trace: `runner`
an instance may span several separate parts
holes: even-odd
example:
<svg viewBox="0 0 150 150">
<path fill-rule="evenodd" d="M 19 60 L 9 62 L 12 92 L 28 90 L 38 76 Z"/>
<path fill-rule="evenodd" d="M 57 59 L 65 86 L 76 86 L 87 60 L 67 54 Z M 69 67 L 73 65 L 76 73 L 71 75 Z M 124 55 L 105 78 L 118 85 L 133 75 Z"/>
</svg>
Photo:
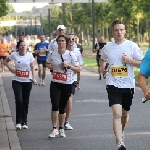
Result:
<svg viewBox="0 0 150 150">
<path fill-rule="evenodd" d="M 66 114 L 64 128 L 67 130 L 71 130 L 74 128 L 70 125 L 69 120 L 72 108 L 72 100 L 73 96 L 75 93 L 75 88 L 77 84 L 77 73 L 76 71 L 73 75 L 74 81 L 72 84 L 72 91 L 71 96 L 70 96 L 66 106 Z M 67 50 L 71 51 L 76 56 L 78 63 L 79 61 L 80 69 L 82 69 L 82 67 L 83 61 L 82 56 L 79 50 L 79 48 L 74 48 L 75 38 L 75 37 L 74 33 L 70 33 L 69 35 L 68 33 L 68 37 L 69 41 L 67 45 Z"/>
<path fill-rule="evenodd" d="M 79 39 L 76 35 L 75 38 L 75 44 L 73 45 L 77 44 L 75 45 L 77 46 L 73 46 L 79 48 L 79 50 L 82 56 L 83 56 L 83 47 L 79 41 Z M 77 89 L 80 90 L 80 80 L 81 76 L 79 71 L 77 74 Z"/>
<path fill-rule="evenodd" d="M 65 35 L 66 32 L 65 27 L 64 25 L 58 25 L 57 30 L 57 35 L 54 36 L 56 37 L 52 40 L 51 41 L 48 48 L 48 51 L 53 51 L 58 49 L 57 41 L 56 40 L 59 35 Z"/>
<path fill-rule="evenodd" d="M 147 82 L 149 75 L 150 77 L 150 68 L 149 64 L 150 60 L 150 48 L 149 48 L 143 60 L 142 59 L 142 63 L 140 65 L 140 72 L 138 77 L 138 81 L 139 85 L 141 88 L 144 94 L 144 98 L 142 100 L 143 104 L 144 103 L 148 100 L 150 100 L 150 89 L 148 85 L 148 80 Z"/>
<path fill-rule="evenodd" d="M 45 83 L 44 81 L 46 74 L 46 65 L 45 65 L 47 57 L 49 52 L 48 51 L 48 47 L 49 43 L 46 43 L 45 40 L 45 35 L 41 35 L 40 38 L 41 42 L 36 44 L 35 47 L 35 51 L 37 58 L 38 67 L 39 69 L 38 68 L 39 83 L 38 85 L 43 85 L 44 87 Z"/>
<path fill-rule="evenodd" d="M 20 128 L 27 129 L 28 129 L 27 122 L 28 109 L 29 105 L 29 100 L 30 94 L 32 87 L 32 80 L 35 85 L 36 83 L 36 81 L 34 67 L 34 58 L 31 53 L 27 52 L 25 42 L 20 40 L 18 43 L 18 51 L 12 53 L 6 58 L 5 63 L 8 68 L 14 75 L 13 79 L 12 80 L 12 86 L 14 91 L 16 107 L 16 129 L 22 129 Z M 15 68 L 13 68 L 10 66 L 9 66 L 8 62 L 12 60 L 14 60 L 15 64 Z"/>
<path fill-rule="evenodd" d="M 73 78 L 72 80 L 73 72 L 77 72 L 80 71 L 79 63 L 78 63 L 76 58 L 74 54 L 66 49 L 66 45 L 68 42 L 68 38 L 64 35 L 59 35 L 57 39 L 56 40 L 58 44 L 58 50 L 56 50 L 49 54 L 48 57 L 46 65 L 50 70 L 53 70 L 53 77 L 50 86 L 50 95 L 52 106 L 52 111 L 51 113 L 53 130 L 49 135 L 48 137 L 50 138 L 54 138 L 58 133 L 60 137 L 66 137 L 64 130 L 65 114 L 65 108 L 68 100 L 71 94 L 72 88 L 72 83 L 74 82 Z M 57 128 L 58 114 L 58 110 L 59 112 L 59 134 L 58 132 Z"/>
<path fill-rule="evenodd" d="M 127 123 L 129 119 L 129 112 L 133 97 L 135 84 L 134 75 L 134 66 L 138 67 L 140 64 L 143 57 L 139 47 L 134 43 L 128 40 L 126 40 L 124 36 L 125 36 L 126 32 L 124 23 L 118 20 L 117 20 L 112 23 L 112 32 L 115 42 L 111 42 L 104 46 L 101 56 L 100 65 L 102 69 L 102 72 L 105 73 L 108 71 L 108 73 L 106 77 L 106 88 L 108 95 L 109 102 L 109 106 L 112 108 L 113 114 L 113 127 L 114 133 L 116 137 L 116 144 L 117 150 L 126 150 L 123 140 L 123 135 L 122 134 Z M 108 70 L 104 70 L 104 61 L 105 61 L 108 60 L 109 66 L 108 65 Z"/>
<path fill-rule="evenodd" d="M 105 41 L 104 43 L 104 36 L 101 35 L 99 40 L 100 41 L 96 43 L 95 46 L 93 53 L 94 52 L 96 52 L 96 58 L 98 69 L 99 76 L 99 80 L 101 80 L 102 77 L 100 77 L 102 76 L 100 64 L 99 62 L 101 57 L 101 51 L 105 44 L 106 45 Z M 104 76 L 103 76 L 104 79 L 106 77 Z"/>
<path fill-rule="evenodd" d="M 4 61 L 6 58 L 8 54 L 8 47 L 4 42 L 4 38 L 1 38 L 0 41 L 1 39 L 0 46 L 0 55 L 1 69 L 3 73 L 5 70 L 5 66 Z"/>
</svg>

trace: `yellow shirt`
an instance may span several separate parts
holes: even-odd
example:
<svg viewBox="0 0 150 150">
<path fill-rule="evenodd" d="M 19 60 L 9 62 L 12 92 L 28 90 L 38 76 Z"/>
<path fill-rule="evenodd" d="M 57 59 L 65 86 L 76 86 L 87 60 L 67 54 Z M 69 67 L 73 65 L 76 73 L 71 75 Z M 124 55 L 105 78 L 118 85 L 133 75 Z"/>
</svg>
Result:
<svg viewBox="0 0 150 150">
<path fill-rule="evenodd" d="M 40 40 L 38 39 L 34 40 L 32 40 L 29 44 L 29 50 L 31 53 L 35 53 L 34 49 L 36 44 L 40 42 Z"/>
</svg>

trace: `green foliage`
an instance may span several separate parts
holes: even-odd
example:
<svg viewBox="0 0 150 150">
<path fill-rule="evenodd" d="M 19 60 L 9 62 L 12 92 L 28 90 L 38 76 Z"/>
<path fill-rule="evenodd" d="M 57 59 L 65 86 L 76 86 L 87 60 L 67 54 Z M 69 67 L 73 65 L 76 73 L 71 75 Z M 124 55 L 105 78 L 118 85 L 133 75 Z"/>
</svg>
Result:
<svg viewBox="0 0 150 150">
<path fill-rule="evenodd" d="M 0 17 L 3 16 L 5 16 L 6 15 L 8 11 L 8 7 L 7 0 L 0 0 Z"/>
</svg>

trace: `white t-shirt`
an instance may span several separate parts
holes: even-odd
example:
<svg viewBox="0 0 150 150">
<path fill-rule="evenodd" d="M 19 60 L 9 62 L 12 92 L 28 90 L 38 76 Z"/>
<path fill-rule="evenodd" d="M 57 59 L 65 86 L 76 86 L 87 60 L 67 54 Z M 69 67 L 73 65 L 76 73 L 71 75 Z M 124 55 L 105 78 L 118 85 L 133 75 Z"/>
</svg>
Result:
<svg viewBox="0 0 150 150">
<path fill-rule="evenodd" d="M 84 62 L 80 51 L 79 50 L 81 49 L 77 48 L 73 48 L 75 49 L 71 52 L 74 53 L 75 57 L 76 55 L 77 61 L 78 61 L 80 66 L 82 66 Z M 77 73 L 75 73 L 73 74 L 74 80 L 75 81 L 77 81 Z"/>
<path fill-rule="evenodd" d="M 14 52 L 12 53 L 8 56 L 10 60 L 14 60 L 16 72 L 14 75 L 13 79 L 11 80 L 15 80 L 21 82 L 31 82 L 32 76 L 31 67 L 30 69 L 30 65 L 34 60 L 34 58 L 32 54 L 33 53 L 27 52 L 25 56 L 21 56 L 20 57 L 19 52 Z"/>
<path fill-rule="evenodd" d="M 137 44 L 128 40 L 125 40 L 124 42 L 118 45 L 114 42 L 109 42 L 111 43 L 106 44 L 102 50 L 101 59 L 108 61 L 109 64 L 108 69 L 108 73 L 106 77 L 106 84 L 109 85 L 114 85 L 115 87 L 122 88 L 133 88 L 135 87 L 134 72 L 134 66 L 131 64 L 124 64 L 122 61 L 122 56 L 125 54 L 129 56 L 131 58 L 137 60 L 142 60 L 143 58 L 144 57 Z"/>
<path fill-rule="evenodd" d="M 55 37 L 53 40 L 52 39 L 48 47 L 48 51 L 53 51 L 58 49 L 58 45 L 56 39 Z"/>
<path fill-rule="evenodd" d="M 66 69 L 67 72 L 66 73 L 64 68 L 62 71 L 60 64 L 61 66 L 62 60 L 60 55 L 59 55 L 57 50 L 53 51 L 51 54 L 50 52 L 46 61 L 49 63 L 53 63 L 54 67 L 53 72 L 53 76 L 51 81 L 56 82 L 58 82 L 64 84 L 72 84 L 74 81 L 73 75 L 73 71 L 70 69 Z M 79 62 L 78 64 L 77 59 L 73 53 L 68 50 L 66 50 L 64 54 L 63 53 L 62 58 L 64 59 L 64 63 L 65 62 L 69 65 L 79 66 Z"/>
</svg>

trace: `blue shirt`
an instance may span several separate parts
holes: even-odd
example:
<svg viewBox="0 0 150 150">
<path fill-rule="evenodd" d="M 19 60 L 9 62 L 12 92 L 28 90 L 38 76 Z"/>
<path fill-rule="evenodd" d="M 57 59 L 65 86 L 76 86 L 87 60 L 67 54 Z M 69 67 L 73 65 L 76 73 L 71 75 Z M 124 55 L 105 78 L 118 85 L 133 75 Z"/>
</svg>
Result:
<svg viewBox="0 0 150 150">
<path fill-rule="evenodd" d="M 40 43 L 42 42 L 38 43 L 35 45 L 35 50 L 37 50 L 44 51 L 44 48 L 45 46 L 47 50 L 48 48 L 49 43 L 43 42 L 45 43 Z M 48 51 L 46 51 L 45 54 L 46 55 L 44 55 L 40 53 L 37 54 L 37 60 L 43 61 L 47 61 L 46 60 L 48 56 Z"/>
<path fill-rule="evenodd" d="M 140 65 L 140 71 L 143 75 L 147 77 L 150 76 L 150 47 L 146 53 L 145 57 L 143 59 L 141 64 Z"/>
</svg>

